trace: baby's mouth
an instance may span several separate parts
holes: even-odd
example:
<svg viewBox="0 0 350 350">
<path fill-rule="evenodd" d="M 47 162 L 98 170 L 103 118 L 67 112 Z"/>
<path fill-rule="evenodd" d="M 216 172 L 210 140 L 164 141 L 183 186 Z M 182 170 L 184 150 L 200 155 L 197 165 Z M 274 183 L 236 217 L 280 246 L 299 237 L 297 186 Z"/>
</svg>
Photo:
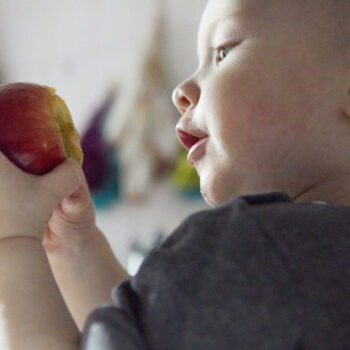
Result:
<svg viewBox="0 0 350 350">
<path fill-rule="evenodd" d="M 188 150 L 199 141 L 207 137 L 208 137 L 208 135 L 199 130 L 191 131 L 193 133 L 190 133 L 182 129 L 178 128 L 176 130 L 177 136 L 182 145 Z M 192 134 L 195 133 L 196 135 Z"/>
</svg>

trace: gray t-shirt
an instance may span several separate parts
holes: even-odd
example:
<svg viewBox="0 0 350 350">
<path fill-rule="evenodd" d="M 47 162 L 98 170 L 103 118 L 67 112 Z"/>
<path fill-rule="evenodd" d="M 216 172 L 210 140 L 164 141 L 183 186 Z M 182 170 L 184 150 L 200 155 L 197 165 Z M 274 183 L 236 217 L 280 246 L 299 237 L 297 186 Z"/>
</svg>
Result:
<svg viewBox="0 0 350 350">
<path fill-rule="evenodd" d="M 187 217 L 164 243 L 147 256 L 136 275 L 112 290 L 114 305 L 104 304 L 94 310 L 87 319 L 81 341 L 81 350 L 137 350 L 141 349 L 158 350 L 259 350 L 350 350 L 350 207 L 340 206 L 319 202 L 295 204 L 286 192 L 272 191 L 235 197 L 221 207 L 201 211 Z"/>
</svg>

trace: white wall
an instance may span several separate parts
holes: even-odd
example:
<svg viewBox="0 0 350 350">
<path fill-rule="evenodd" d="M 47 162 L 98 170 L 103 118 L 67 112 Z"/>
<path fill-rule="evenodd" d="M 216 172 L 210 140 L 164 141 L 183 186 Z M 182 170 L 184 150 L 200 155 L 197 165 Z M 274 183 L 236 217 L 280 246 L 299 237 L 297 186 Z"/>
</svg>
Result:
<svg viewBox="0 0 350 350">
<path fill-rule="evenodd" d="M 67 103 L 79 132 L 83 131 L 92 112 L 100 102 L 111 84 L 129 80 L 127 75 L 135 69 L 147 39 L 152 18 L 152 0 L 56 0 L 0 0 L 0 70 L 3 74 L 2 82 L 19 81 L 31 81 L 55 87 L 58 93 Z M 202 199 L 193 203 L 180 199 L 173 189 L 164 182 L 155 187 L 152 195 L 146 207 L 138 208 L 122 203 L 117 204 L 102 212 L 97 212 L 97 223 L 109 240 L 115 253 L 125 267 L 128 255 L 128 243 L 135 236 L 146 242 L 150 235 L 157 227 L 170 233 L 190 213 L 208 207 Z M 160 0 L 166 2 L 166 26 L 165 31 L 169 78 L 169 99 L 172 88 L 195 70 L 197 62 L 196 44 L 197 28 L 206 0 Z"/>
<path fill-rule="evenodd" d="M 87 116 L 104 94 L 110 83 L 128 79 L 128 71 L 133 70 L 139 59 L 149 34 L 148 30 L 152 19 L 152 0 L 62 0 L 58 1 L 48 0 L 0 0 L 0 69 L 4 71 L 6 81 L 32 81 L 53 86 L 65 100 L 70 109 L 78 128 L 82 129 Z M 169 62 L 170 84 L 174 86 L 196 67 L 196 45 L 197 27 L 205 0 L 160 0 L 166 2 L 167 28 L 166 26 L 167 48 Z"/>
</svg>

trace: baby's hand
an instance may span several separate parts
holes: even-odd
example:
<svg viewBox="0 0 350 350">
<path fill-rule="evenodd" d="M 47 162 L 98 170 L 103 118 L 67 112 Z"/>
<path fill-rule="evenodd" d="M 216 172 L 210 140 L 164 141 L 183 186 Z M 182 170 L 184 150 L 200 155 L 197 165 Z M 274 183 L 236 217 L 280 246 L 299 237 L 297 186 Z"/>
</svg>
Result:
<svg viewBox="0 0 350 350">
<path fill-rule="evenodd" d="M 79 178 L 81 179 L 79 188 L 77 192 L 64 199 L 54 210 L 46 228 L 43 240 L 43 246 L 47 254 L 53 253 L 63 255 L 69 254 L 73 253 L 75 249 L 81 249 L 84 243 L 96 234 L 97 229 L 95 223 L 95 214 L 93 202 L 91 196 L 85 176 L 82 169 L 80 167 L 80 174 Z"/>
<path fill-rule="evenodd" d="M 73 159 L 69 159 L 54 168 L 51 172 L 41 176 L 33 175 L 23 171 L 13 163 L 0 151 L 0 239 L 8 238 L 16 236 L 24 236 L 42 240 L 45 228 L 55 207 L 61 202 L 63 198 L 67 197 L 77 189 L 81 181 L 79 172 L 80 166 Z"/>
</svg>

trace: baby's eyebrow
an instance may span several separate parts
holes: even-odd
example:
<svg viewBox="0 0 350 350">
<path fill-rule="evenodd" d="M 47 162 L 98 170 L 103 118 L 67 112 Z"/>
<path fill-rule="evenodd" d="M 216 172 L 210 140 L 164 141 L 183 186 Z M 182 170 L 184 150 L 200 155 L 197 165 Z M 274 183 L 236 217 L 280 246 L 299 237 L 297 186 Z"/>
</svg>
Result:
<svg viewBox="0 0 350 350">
<path fill-rule="evenodd" d="M 216 30 L 219 25 L 222 25 L 228 22 L 230 22 L 236 29 L 237 33 L 239 33 L 243 32 L 243 25 L 242 20 L 237 19 L 237 16 L 240 11 L 235 11 L 218 18 L 209 24 L 206 34 L 208 35 L 207 39 L 210 43 L 211 42 Z M 199 40 L 198 42 L 197 49 L 197 53 L 198 59 L 200 58 L 200 54 L 201 50 L 200 48 L 201 44 Z"/>
<path fill-rule="evenodd" d="M 213 32 L 219 24 L 224 23 L 222 22 L 230 21 L 234 22 L 235 20 L 235 16 L 237 19 L 237 12 L 238 11 L 234 12 L 233 12 L 221 17 L 220 17 L 211 23 L 209 26 L 208 32 Z M 237 20 L 236 18 L 236 22 Z"/>
</svg>

